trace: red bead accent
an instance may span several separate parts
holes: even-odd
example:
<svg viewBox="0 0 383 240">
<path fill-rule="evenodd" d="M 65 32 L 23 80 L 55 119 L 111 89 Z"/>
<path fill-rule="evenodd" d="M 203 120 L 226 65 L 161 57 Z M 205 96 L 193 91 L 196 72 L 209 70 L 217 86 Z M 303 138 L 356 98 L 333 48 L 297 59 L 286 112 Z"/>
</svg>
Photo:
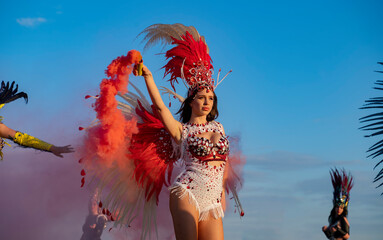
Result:
<svg viewBox="0 0 383 240">
<path fill-rule="evenodd" d="M 82 127 L 77 128 L 80 130 L 78 131 L 81 131 L 85 129 Z"/>
<path fill-rule="evenodd" d="M 85 175 L 85 170 L 83 168 L 81 171 L 81 176 L 85 176 L 86 174 Z"/>
<path fill-rule="evenodd" d="M 82 176 L 81 183 L 81 189 L 83 187 L 85 182 L 85 178 L 83 177 Z"/>
<path fill-rule="evenodd" d="M 244 212 L 242 211 L 241 210 L 240 216 L 243 217 L 244 216 Z"/>
<path fill-rule="evenodd" d="M 103 205 L 101 201 L 99 203 L 99 208 L 102 208 Z"/>
</svg>

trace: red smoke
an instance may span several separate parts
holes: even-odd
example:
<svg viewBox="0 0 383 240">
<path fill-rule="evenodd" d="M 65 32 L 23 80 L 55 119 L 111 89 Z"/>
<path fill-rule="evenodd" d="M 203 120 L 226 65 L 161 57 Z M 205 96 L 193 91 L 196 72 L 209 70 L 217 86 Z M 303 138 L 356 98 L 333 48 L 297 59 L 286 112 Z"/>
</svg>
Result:
<svg viewBox="0 0 383 240">
<path fill-rule="evenodd" d="M 132 158 L 127 155 L 132 139 L 132 135 L 138 132 L 136 117 L 127 117 L 117 108 L 118 104 L 116 96 L 119 92 L 123 94 L 127 92 L 127 88 L 129 81 L 129 75 L 133 69 L 132 65 L 141 62 L 142 58 L 138 51 L 132 50 L 125 56 L 121 56 L 112 61 L 105 72 L 108 78 L 102 80 L 100 87 L 100 93 L 94 105 L 98 122 L 96 126 L 91 127 L 87 129 L 81 152 L 81 158 L 80 163 L 85 165 L 86 171 L 82 171 L 79 175 L 83 176 L 81 183 L 84 187 L 92 178 L 88 176 L 95 176 L 97 180 L 93 181 L 91 185 L 96 182 L 104 177 L 106 173 L 118 165 L 118 175 L 117 179 L 108 179 L 105 186 L 102 190 L 100 200 L 103 201 L 103 197 L 112 189 L 108 189 L 116 182 L 123 181 L 126 186 L 127 192 L 121 197 L 121 201 L 127 201 L 126 203 L 137 200 L 138 187 L 133 177 L 134 163 Z M 174 235 L 171 222 L 170 213 L 168 206 L 168 194 L 163 193 L 163 205 L 159 212 L 161 219 L 157 226 L 161 239 L 171 239 Z M 125 231 L 129 231 L 129 239 L 140 239 L 143 217 L 140 213 Z M 111 210 L 114 220 L 119 220 L 118 208 Z M 110 231 L 116 238 L 123 237 L 115 228 Z M 103 210 L 108 207 L 104 204 L 100 204 Z"/>
<path fill-rule="evenodd" d="M 100 164 L 107 166 L 111 165 L 113 161 L 118 161 L 119 165 L 123 163 L 124 155 L 129 144 L 128 140 L 132 134 L 136 132 L 136 119 L 127 119 L 117 107 L 117 101 L 115 97 L 119 91 L 122 95 L 127 92 L 127 87 L 129 80 L 129 75 L 133 69 L 132 65 L 140 62 L 142 58 L 139 52 L 135 50 L 130 50 L 126 56 L 121 56 L 112 61 L 105 72 L 108 78 L 102 80 L 100 87 L 100 93 L 99 97 L 96 101 L 94 107 L 99 124 L 89 130 L 86 138 L 84 152 L 85 150 L 85 164 L 87 164 L 87 160 L 96 156 L 101 161 Z"/>
</svg>

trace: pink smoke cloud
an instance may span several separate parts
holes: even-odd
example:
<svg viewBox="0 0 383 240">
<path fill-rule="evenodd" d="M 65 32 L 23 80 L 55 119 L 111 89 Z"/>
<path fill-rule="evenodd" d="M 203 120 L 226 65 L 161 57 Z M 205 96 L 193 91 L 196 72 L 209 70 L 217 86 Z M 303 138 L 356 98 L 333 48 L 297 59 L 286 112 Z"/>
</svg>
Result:
<svg viewBox="0 0 383 240">
<path fill-rule="evenodd" d="M 74 163 L 73 154 L 68 154 L 62 160 L 49 153 L 44 153 L 29 149 L 4 149 L 5 155 L 5 159 L 0 164 L 0 205 L 2 210 L 0 216 L 0 239 L 63 239 L 79 239 L 81 235 L 81 226 L 87 211 L 87 206 L 88 192 L 80 189 L 78 185 L 80 166 Z"/>
</svg>

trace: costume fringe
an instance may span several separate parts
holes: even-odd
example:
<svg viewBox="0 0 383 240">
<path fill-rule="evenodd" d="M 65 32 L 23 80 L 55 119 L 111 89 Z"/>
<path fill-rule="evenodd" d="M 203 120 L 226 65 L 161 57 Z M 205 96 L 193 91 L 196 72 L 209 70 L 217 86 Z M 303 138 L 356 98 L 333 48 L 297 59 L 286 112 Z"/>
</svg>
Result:
<svg viewBox="0 0 383 240">
<path fill-rule="evenodd" d="M 214 205 L 206 210 L 202 211 L 201 211 L 198 203 L 191 191 L 189 189 L 185 189 L 182 185 L 177 185 L 169 188 L 170 192 L 175 194 L 181 199 L 185 197 L 187 193 L 188 195 L 189 204 L 194 205 L 199 214 L 199 222 L 202 221 L 208 220 L 210 216 L 214 218 L 214 219 L 223 218 L 224 216 L 224 212 L 221 203 L 211 203 Z"/>
<path fill-rule="evenodd" d="M 200 213 L 199 221 L 204 221 L 209 219 L 209 216 L 213 217 L 214 219 L 223 218 L 224 216 L 224 212 L 220 203 L 219 204 L 215 203 L 216 206 L 214 206 L 210 209 L 204 211 Z"/>
</svg>

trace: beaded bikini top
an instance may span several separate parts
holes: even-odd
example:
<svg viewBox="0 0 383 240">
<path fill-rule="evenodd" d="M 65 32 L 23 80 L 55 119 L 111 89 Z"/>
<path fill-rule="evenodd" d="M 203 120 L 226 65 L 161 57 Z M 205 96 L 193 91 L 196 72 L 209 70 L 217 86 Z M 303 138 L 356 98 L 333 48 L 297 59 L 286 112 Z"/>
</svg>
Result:
<svg viewBox="0 0 383 240">
<path fill-rule="evenodd" d="M 183 125 L 183 137 L 186 141 L 185 142 L 185 147 L 188 152 L 195 158 L 202 161 L 213 160 L 226 160 L 226 158 L 229 153 L 229 144 L 228 137 L 223 134 L 223 128 L 221 124 L 215 121 L 211 121 L 204 124 L 195 124 L 187 123 Z M 218 142 L 214 143 L 210 140 L 204 137 L 196 136 L 206 132 L 218 132 L 221 136 Z"/>
</svg>

